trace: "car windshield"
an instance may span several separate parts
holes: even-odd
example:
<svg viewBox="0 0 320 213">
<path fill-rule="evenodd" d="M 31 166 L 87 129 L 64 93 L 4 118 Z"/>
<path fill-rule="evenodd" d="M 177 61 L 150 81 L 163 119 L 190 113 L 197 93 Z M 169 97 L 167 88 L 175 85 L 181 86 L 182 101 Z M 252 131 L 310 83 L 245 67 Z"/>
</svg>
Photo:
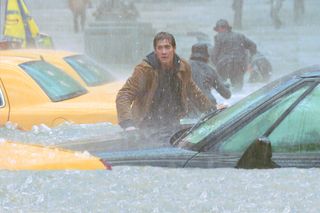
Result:
<svg viewBox="0 0 320 213">
<path fill-rule="evenodd" d="M 110 72 L 105 69 L 89 58 L 83 55 L 75 55 L 73 56 L 65 57 L 64 59 L 80 76 L 85 82 L 88 86 L 96 86 L 104 84 L 112 81 L 116 79 L 112 76 Z"/>
<path fill-rule="evenodd" d="M 76 97 L 86 93 L 88 91 L 84 88 L 77 82 L 64 72 L 58 68 L 44 61 L 34 61 L 25 63 L 19 65 L 28 75 L 32 77 L 52 101 L 56 102 Z"/>
<path fill-rule="evenodd" d="M 301 87 L 294 91 L 287 93 L 283 96 L 274 101 L 265 108 L 265 110 L 261 110 L 262 112 L 257 115 L 249 122 L 241 125 L 240 129 L 230 136 L 218 142 L 222 144 L 218 147 L 220 152 L 241 152 L 245 151 L 252 142 L 257 138 L 263 136 L 266 132 L 284 113 L 307 89 L 309 89 L 312 84 L 307 83 Z M 273 152 L 275 147 L 272 139 Z M 286 132 L 284 128 L 282 128 L 282 132 Z M 287 135 L 286 133 L 281 135 Z M 291 125 L 287 125 L 287 127 Z"/>
<path fill-rule="evenodd" d="M 187 144 L 193 144 L 195 145 L 199 143 L 208 136 L 215 131 L 222 128 L 231 122 L 241 117 L 248 111 L 263 103 L 266 100 L 272 96 L 278 91 L 281 91 L 289 85 L 297 82 L 297 79 L 293 79 L 283 84 L 283 79 L 279 80 L 274 82 L 262 88 L 243 99 L 235 104 L 229 108 L 212 117 L 204 122 L 197 125 L 184 137 L 179 142 L 179 146 L 181 147 Z"/>
</svg>

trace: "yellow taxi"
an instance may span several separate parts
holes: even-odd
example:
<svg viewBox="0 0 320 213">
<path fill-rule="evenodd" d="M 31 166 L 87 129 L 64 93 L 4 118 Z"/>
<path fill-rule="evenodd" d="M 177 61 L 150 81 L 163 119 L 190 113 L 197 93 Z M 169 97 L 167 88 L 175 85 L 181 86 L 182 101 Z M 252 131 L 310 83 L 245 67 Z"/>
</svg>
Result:
<svg viewBox="0 0 320 213">
<path fill-rule="evenodd" d="M 53 64 L 61 69 L 67 73 L 79 82 L 89 91 L 95 96 L 97 100 L 102 99 L 100 100 L 107 101 L 104 96 L 112 96 L 115 98 L 116 93 L 112 90 L 110 90 L 110 87 L 119 89 L 123 86 L 124 82 L 122 81 L 117 81 L 113 73 L 105 68 L 98 64 L 87 56 L 83 54 L 79 54 L 74 52 L 62 50 L 42 49 L 8 49 L 6 50 L 1 50 L 0 55 L 7 56 L 15 56 L 26 57 L 36 59 L 41 59 Z"/>
<path fill-rule="evenodd" d="M 43 145 L 26 144 L 17 142 L 11 142 L 0 138 L 0 170 L 102 170 L 106 169 L 111 170 L 111 166 L 103 160 L 92 155 L 87 152 L 76 152 L 59 148 L 53 147 L 41 146 Z"/>
<path fill-rule="evenodd" d="M 9 121 L 17 124 L 19 129 L 30 130 L 33 125 L 45 124 L 50 128 L 65 122 L 80 123 L 85 123 L 110 122 L 116 125 L 117 119 L 115 101 L 115 97 L 120 85 L 108 84 L 108 90 L 105 94 L 104 100 L 97 99 L 96 95 L 87 91 L 81 84 L 57 67 L 43 60 L 37 60 L 23 57 L 5 56 L 0 56 L 0 125 L 4 125 Z"/>
</svg>

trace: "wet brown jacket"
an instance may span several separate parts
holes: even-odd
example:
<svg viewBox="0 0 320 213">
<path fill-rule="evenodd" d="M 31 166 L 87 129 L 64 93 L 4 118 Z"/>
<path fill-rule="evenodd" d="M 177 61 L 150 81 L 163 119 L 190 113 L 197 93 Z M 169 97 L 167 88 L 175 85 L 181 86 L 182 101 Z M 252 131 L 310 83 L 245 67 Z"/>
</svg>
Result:
<svg viewBox="0 0 320 213">
<path fill-rule="evenodd" d="M 132 125 L 139 127 L 142 122 L 149 111 L 158 85 L 158 70 L 145 60 L 135 67 L 135 69 L 131 77 L 127 80 L 125 84 L 119 91 L 117 95 L 116 102 L 119 124 L 124 128 Z M 178 116 L 181 118 L 188 113 L 188 102 L 191 101 L 195 104 L 200 111 L 204 112 L 215 107 L 215 106 L 201 91 L 196 85 L 192 78 L 190 65 L 184 60 L 179 58 L 177 62 L 179 65 L 178 71 L 176 74 L 181 83 L 180 82 L 181 87 L 179 91 L 181 91 L 181 99 L 182 113 Z"/>
</svg>

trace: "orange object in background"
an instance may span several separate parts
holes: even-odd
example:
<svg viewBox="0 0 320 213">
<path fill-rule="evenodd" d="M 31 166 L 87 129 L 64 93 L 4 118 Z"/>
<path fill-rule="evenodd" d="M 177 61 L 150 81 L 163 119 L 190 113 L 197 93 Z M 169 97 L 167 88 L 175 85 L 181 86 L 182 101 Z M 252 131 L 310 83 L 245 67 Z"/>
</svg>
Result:
<svg viewBox="0 0 320 213">
<path fill-rule="evenodd" d="M 0 108 L 2 113 L 0 115 L 0 125 L 4 125 L 8 121 L 18 124 L 18 128 L 29 130 L 35 125 L 45 124 L 49 127 L 54 127 L 64 122 L 68 122 L 80 124 L 86 124 L 102 122 L 106 122 L 117 123 L 117 116 L 115 102 L 115 97 L 117 92 L 121 85 L 116 83 L 111 83 L 106 86 L 110 89 L 103 94 L 100 94 L 100 97 L 92 92 L 88 92 L 82 85 L 60 69 L 45 61 L 21 57 L 8 56 L 0 56 Z"/>
<path fill-rule="evenodd" d="M 75 152 L 54 147 L 44 147 L 46 146 L 28 144 L 0 141 L 0 169 L 11 170 L 105 170 L 103 169 L 111 170 L 111 166 L 105 162 L 100 159 L 85 152 Z"/>
<path fill-rule="evenodd" d="M 69 51 L 62 50 L 42 49 L 8 49 L 0 51 L 0 56 L 14 56 L 23 57 L 37 60 L 41 60 L 40 59 L 52 64 L 65 72 L 77 81 L 95 96 L 96 96 L 97 100 L 103 100 L 109 102 L 108 98 L 109 99 L 111 98 L 115 99 L 117 92 L 113 88 L 118 90 L 124 85 L 124 81 L 117 81 L 114 72 L 111 72 L 101 65 L 97 64 L 96 62 L 85 55 Z M 107 100 L 106 93 L 108 97 Z"/>
</svg>

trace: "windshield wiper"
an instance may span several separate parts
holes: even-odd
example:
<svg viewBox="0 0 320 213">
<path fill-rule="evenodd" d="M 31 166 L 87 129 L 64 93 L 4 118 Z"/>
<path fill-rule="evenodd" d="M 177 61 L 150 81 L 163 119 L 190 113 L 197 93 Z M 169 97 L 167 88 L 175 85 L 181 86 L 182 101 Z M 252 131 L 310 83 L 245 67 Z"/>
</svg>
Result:
<svg viewBox="0 0 320 213">
<path fill-rule="evenodd" d="M 208 120 L 219 113 L 225 109 L 226 108 L 223 108 L 221 109 L 210 110 L 205 113 L 205 114 L 200 117 L 198 121 L 190 130 L 194 130 L 192 129 L 196 128 L 207 121 Z"/>
<path fill-rule="evenodd" d="M 202 124 L 225 109 L 226 108 L 224 108 L 220 109 L 210 110 L 208 111 L 200 117 L 198 121 L 191 127 L 183 129 L 177 132 L 170 138 L 170 142 L 173 146 L 177 146 L 181 138 L 182 138 L 187 134 L 188 134 L 192 131 L 197 128 Z"/>
</svg>

